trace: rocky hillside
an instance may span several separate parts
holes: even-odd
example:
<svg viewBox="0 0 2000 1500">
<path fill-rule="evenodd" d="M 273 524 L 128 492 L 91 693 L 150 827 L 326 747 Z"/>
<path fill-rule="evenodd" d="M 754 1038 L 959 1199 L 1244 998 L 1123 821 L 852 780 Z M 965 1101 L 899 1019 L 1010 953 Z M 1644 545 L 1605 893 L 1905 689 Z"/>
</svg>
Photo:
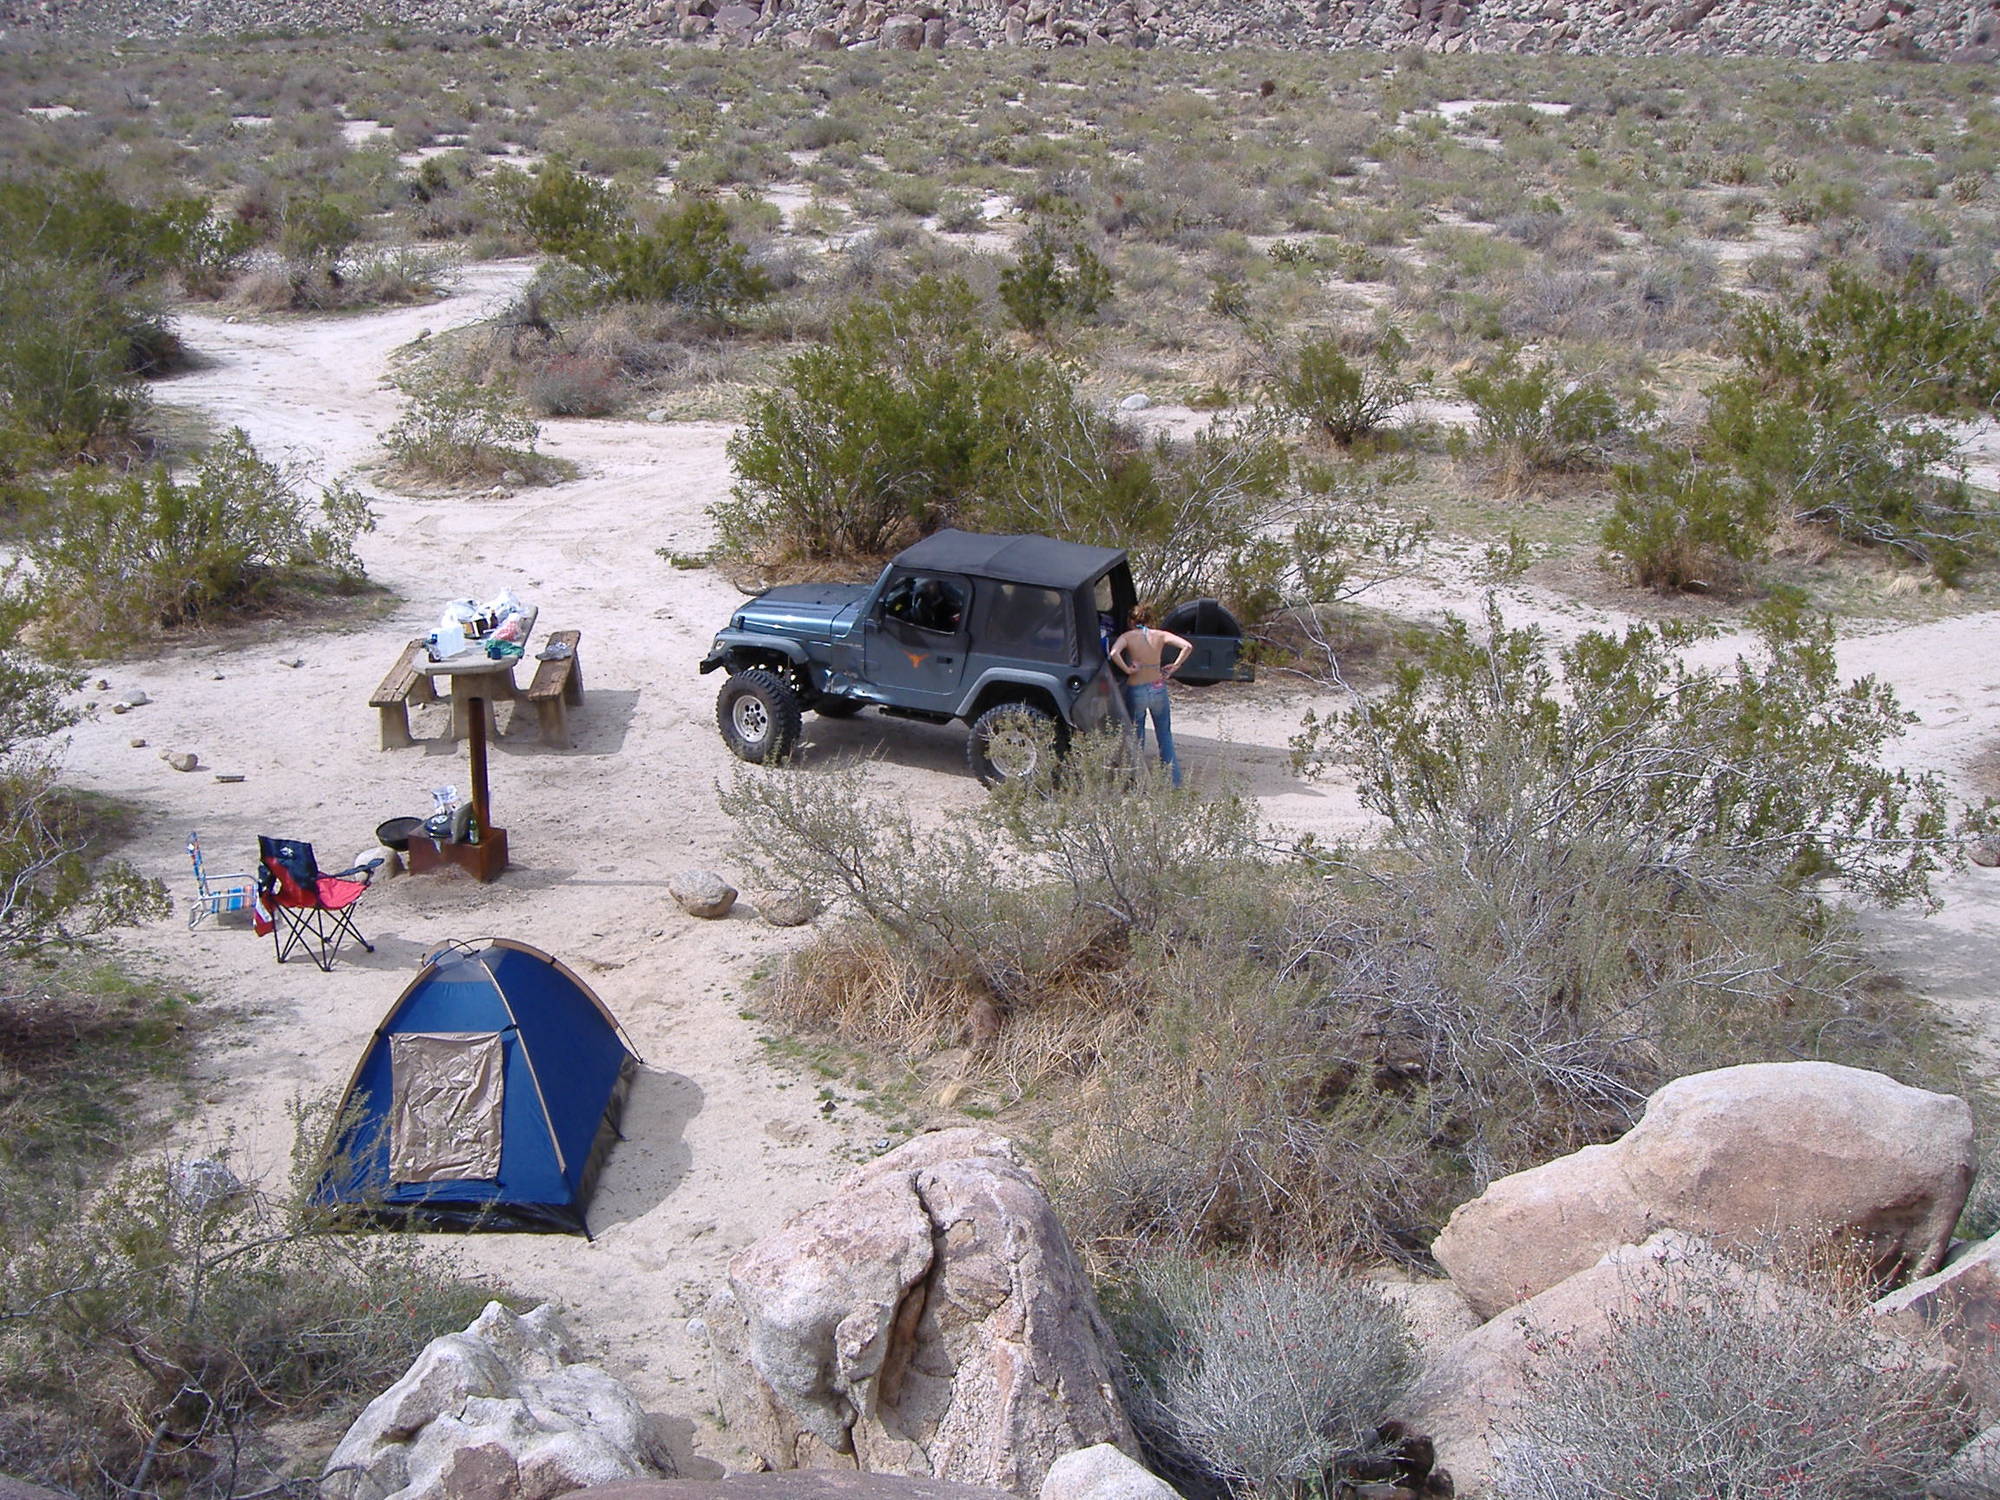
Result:
<svg viewBox="0 0 2000 1500">
<path fill-rule="evenodd" d="M 818 49 L 1106 45 L 1215 48 L 1239 45 L 1532 53 L 1768 55 L 1828 60 L 1887 57 L 1990 61 L 2000 54 L 2000 0 L 1334 0 L 809 0 L 425 0 L 189 0 L 166 7 L 156 0 L 0 0 L 0 26 L 12 31 L 93 30 L 139 37 L 250 30 L 321 29 L 378 33 L 385 27 L 496 34 L 511 40 L 584 44 L 678 40 Z"/>
</svg>

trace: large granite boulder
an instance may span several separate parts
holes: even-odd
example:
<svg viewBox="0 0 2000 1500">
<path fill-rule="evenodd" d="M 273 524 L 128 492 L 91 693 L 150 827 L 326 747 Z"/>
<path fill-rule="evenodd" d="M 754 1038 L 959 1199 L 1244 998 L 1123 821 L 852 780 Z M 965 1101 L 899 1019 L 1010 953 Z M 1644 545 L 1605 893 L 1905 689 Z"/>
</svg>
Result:
<svg viewBox="0 0 2000 1500">
<path fill-rule="evenodd" d="M 328 1460 L 319 1492 L 331 1500 L 547 1500 L 594 1483 L 671 1475 L 672 1462 L 630 1390 L 599 1368 L 575 1362 L 573 1346 L 554 1309 L 545 1305 L 519 1316 L 492 1302 L 467 1330 L 432 1340 L 405 1375 L 363 1410 Z"/>
<path fill-rule="evenodd" d="M 1105 1442 L 1136 1452 L 1135 1437 L 1114 1387 L 1115 1351 L 1087 1280 L 1032 1170 L 1005 1140 L 970 1128 L 924 1135 L 851 1174 L 829 1198 L 737 1256 L 707 1316 L 725 1412 L 733 1431 L 774 1469 L 838 1466 L 930 1477 L 1032 1494 L 1059 1455 Z"/>
<path fill-rule="evenodd" d="M 1062 1455 L 1047 1471 L 1036 1500 L 1182 1500 L 1177 1491 L 1122 1450 L 1108 1443 Z"/>
<path fill-rule="evenodd" d="M 1635 1244 L 1668 1227 L 1724 1239 L 1803 1231 L 1834 1233 L 1859 1245 L 1879 1276 L 1892 1280 L 1937 1269 L 1976 1167 L 1971 1112 L 1961 1099 L 1909 1087 L 1878 1073 L 1827 1063 L 1805 1062 L 1738 1066 L 1675 1080 L 1652 1096 L 1640 1121 L 1623 1137 L 1497 1181 L 1454 1213 L 1432 1249 L 1479 1317 L 1487 1318 L 1554 1285 L 1617 1246 Z"/>
</svg>

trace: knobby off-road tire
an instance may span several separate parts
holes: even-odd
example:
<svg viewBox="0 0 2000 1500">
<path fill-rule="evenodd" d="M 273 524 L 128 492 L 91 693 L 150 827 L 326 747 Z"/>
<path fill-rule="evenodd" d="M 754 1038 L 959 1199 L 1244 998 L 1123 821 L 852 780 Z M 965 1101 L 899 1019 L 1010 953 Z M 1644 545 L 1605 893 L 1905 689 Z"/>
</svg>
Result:
<svg viewBox="0 0 2000 1500">
<path fill-rule="evenodd" d="M 750 668 L 729 676 L 720 689 L 717 702 L 717 722 L 724 740 L 740 759 L 755 764 L 777 763 L 788 757 L 799 739 L 803 722 L 798 696 L 779 674 L 764 668 Z"/>
<path fill-rule="evenodd" d="M 1054 715 L 1032 704 L 1010 701 L 990 708 L 973 722 L 967 741 L 967 764 L 978 779 L 988 787 L 1031 776 L 1045 768 L 1049 757 L 1061 755 L 1067 744 L 1066 728 Z"/>
</svg>

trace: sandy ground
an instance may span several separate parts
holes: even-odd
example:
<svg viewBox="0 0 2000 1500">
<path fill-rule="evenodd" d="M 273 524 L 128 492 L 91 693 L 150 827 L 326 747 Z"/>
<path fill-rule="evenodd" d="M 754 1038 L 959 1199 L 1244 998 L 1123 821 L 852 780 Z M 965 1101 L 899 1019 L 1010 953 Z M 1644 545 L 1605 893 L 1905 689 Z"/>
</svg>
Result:
<svg viewBox="0 0 2000 1500">
<path fill-rule="evenodd" d="M 157 393 L 248 431 L 262 451 L 305 459 L 321 476 L 354 475 L 379 501 L 380 528 L 361 545 L 370 574 L 404 600 L 385 619 L 296 631 L 254 646 L 191 646 L 106 671 L 101 703 L 141 686 L 154 701 L 120 717 L 104 713 L 74 731 L 70 776 L 145 810 L 134 860 L 183 894 L 191 887 L 182 842 L 198 828 L 213 870 L 247 868 L 260 832 L 312 839 L 329 868 L 369 849 L 377 822 L 429 810 L 429 787 L 465 781 L 463 756 L 445 740 L 383 752 L 368 697 L 405 642 L 431 628 L 443 600 L 511 589 L 540 607 L 540 629 L 580 628 L 587 695 L 569 752 L 540 747 L 527 719 L 493 753 L 493 816 L 510 832 L 514 869 L 491 888 L 450 876 L 394 878 L 369 894 L 361 922 L 377 951 L 348 953 L 332 973 L 286 964 L 244 927 L 163 922 L 120 941 L 140 961 L 249 1024 L 223 1028 L 200 1069 L 200 1107 L 176 1149 L 229 1147 L 240 1170 L 278 1182 L 290 1147 L 289 1103 L 342 1085 L 372 1029 L 429 953 L 447 940 L 506 934 L 558 954 L 587 978 L 622 1022 L 647 1064 L 589 1215 L 596 1238 L 490 1235 L 438 1240 L 459 1263 L 529 1297 L 557 1299 L 602 1361 L 663 1418 L 687 1473 L 741 1458 L 716 1424 L 704 1349 L 688 1327 L 736 1252 L 821 1195 L 846 1164 L 882 1149 L 886 1128 L 843 1088 L 773 1062 L 744 1008 L 762 970 L 800 936 L 767 927 L 744 902 L 728 920 L 699 923 L 674 907 L 664 882 L 691 865 L 742 875 L 714 791 L 735 766 L 713 726 L 714 682 L 695 671 L 710 634 L 740 596 L 710 571 L 675 571 L 655 550 L 700 551 L 711 538 L 705 508 L 729 490 L 723 425 L 602 422 L 547 423 L 543 446 L 579 464 L 583 477 L 560 487 L 445 499 L 397 497 L 368 474 L 399 402 L 384 376 L 392 350 L 497 310 L 528 268 L 501 263 L 472 268 L 450 300 L 427 307 L 304 322 L 182 317 L 183 338 L 209 363 Z M 1845 662 L 1891 679 L 1923 721 L 1904 746 L 1908 758 L 1973 785 L 2000 720 L 2000 614 L 1857 637 Z M 1288 769 L 1286 743 L 1306 702 L 1299 690 L 1263 685 L 1182 695 L 1175 713 L 1185 761 L 1195 778 L 1235 778 L 1277 822 L 1334 837 L 1363 827 L 1351 788 L 1301 783 Z M 1940 918 L 1875 921 L 1893 963 L 1989 1033 L 1995 1028 L 1983 979 L 2000 939 L 2000 883 L 1977 870 L 1950 882 Z M 963 767 L 963 731 L 865 717 L 841 723 L 809 719 L 801 776 L 860 753 L 877 783 L 915 804 L 948 811 L 984 796 Z M 1472 588 L 1434 581 L 1402 584 L 1383 596 L 1411 614 L 1473 605 Z M 1513 607 L 1565 634 L 1593 621 L 1577 605 L 1520 594 Z M 164 749 L 197 751 L 203 769 L 179 774 L 159 758 Z M 443 709 L 417 712 L 418 735 L 442 734 Z"/>
</svg>

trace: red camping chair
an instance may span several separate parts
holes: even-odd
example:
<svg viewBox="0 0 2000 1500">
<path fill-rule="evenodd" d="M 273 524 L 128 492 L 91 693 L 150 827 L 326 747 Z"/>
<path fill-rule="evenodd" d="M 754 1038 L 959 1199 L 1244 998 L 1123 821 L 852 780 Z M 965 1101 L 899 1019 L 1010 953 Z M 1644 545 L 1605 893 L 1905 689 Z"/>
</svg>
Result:
<svg viewBox="0 0 2000 1500">
<path fill-rule="evenodd" d="M 311 844 L 300 841 L 260 837 L 258 900 L 252 916 L 258 933 L 272 933 L 280 965 L 302 949 L 323 971 L 330 971 L 341 942 L 350 936 L 369 952 L 375 951 L 354 925 L 354 916 L 380 859 L 329 875 L 319 873 Z"/>
</svg>

